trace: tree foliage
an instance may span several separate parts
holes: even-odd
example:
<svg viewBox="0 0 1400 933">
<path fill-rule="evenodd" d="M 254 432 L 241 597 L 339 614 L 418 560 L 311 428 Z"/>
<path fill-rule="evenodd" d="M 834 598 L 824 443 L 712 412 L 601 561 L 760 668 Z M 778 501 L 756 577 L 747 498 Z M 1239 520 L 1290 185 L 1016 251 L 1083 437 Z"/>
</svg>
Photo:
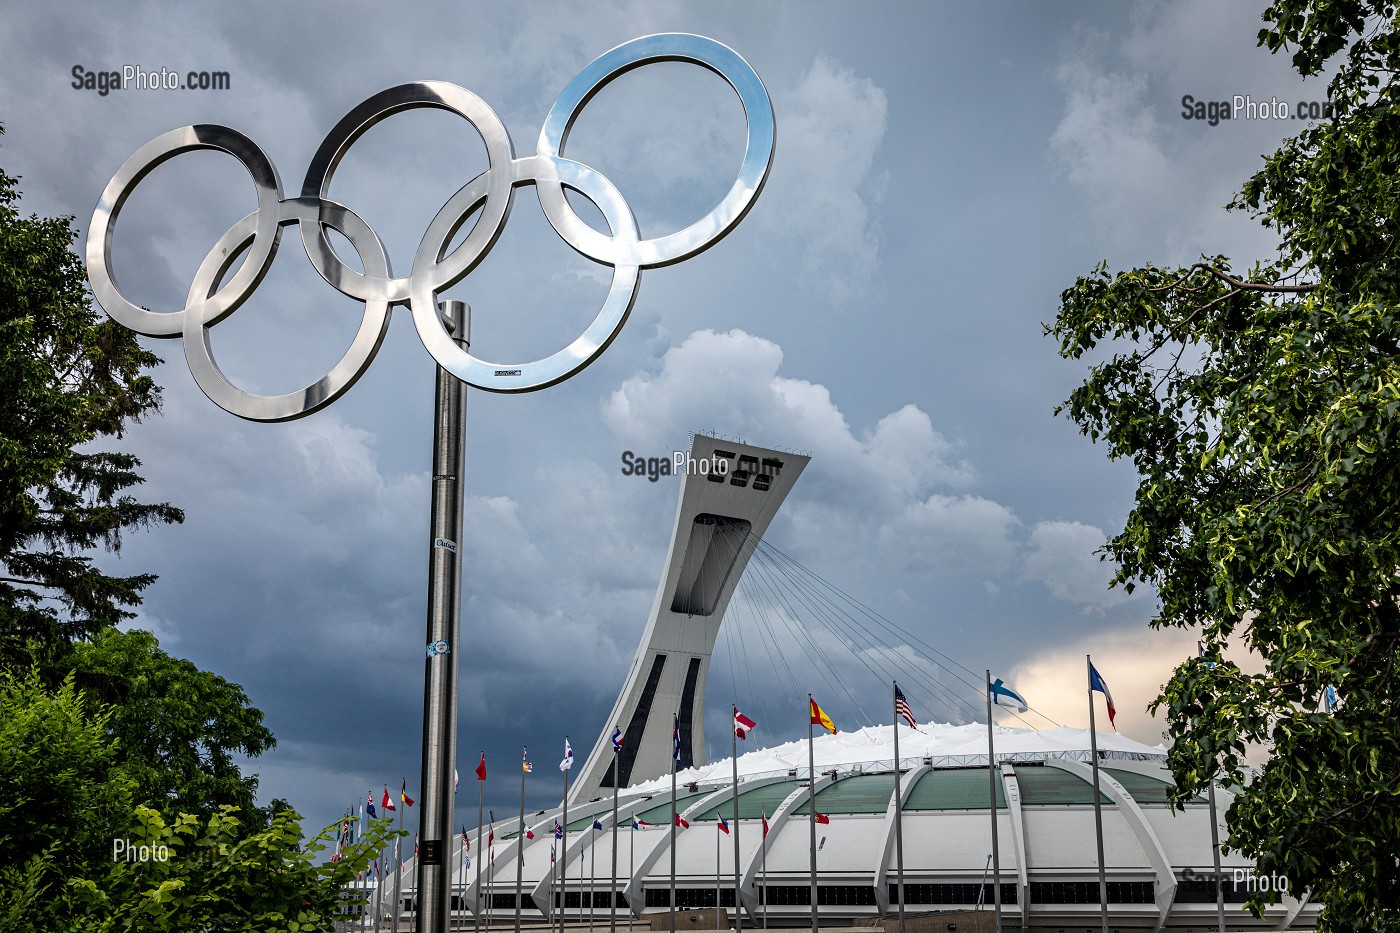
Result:
<svg viewBox="0 0 1400 933">
<path fill-rule="evenodd" d="M 1100 347 L 1113 351 L 1062 406 L 1090 438 L 1104 441 L 1112 458 L 1131 458 L 1140 475 L 1134 509 L 1106 549 L 1120 565 L 1117 583 L 1152 583 L 1161 599 L 1154 625 L 1199 629 L 1207 655 L 1181 664 L 1156 703 L 1167 711 L 1172 744 L 1169 759 L 1183 800 L 1217 778 L 1245 785 L 1229 811 L 1228 846 L 1257 859 L 1259 871 L 1286 876 L 1294 893 L 1310 888 L 1326 930 L 1400 930 L 1400 732 L 1391 718 L 1400 699 L 1395 667 L 1400 635 L 1400 270 L 1394 250 L 1400 207 L 1400 29 L 1394 4 L 1353 0 L 1291 0 L 1270 5 L 1258 41 L 1271 50 L 1292 50 L 1295 67 L 1306 76 L 1336 66 L 1329 90 L 1336 116 L 1285 142 L 1244 185 L 1231 208 L 1250 212 L 1281 235 L 1278 256 L 1237 273 L 1223 255 L 1183 268 L 1145 266 L 1111 275 L 1103 265 L 1065 291 L 1053 332 L 1065 357 L 1078 359 Z M 1221 655 L 1231 638 L 1241 639 L 1266 661 L 1263 674 L 1247 674 Z M 1272 752 L 1252 776 L 1245 773 L 1245 751 L 1260 742 Z M 1323 697 L 1334 686 L 1341 704 L 1330 714 Z"/>
<path fill-rule="evenodd" d="M 259 813 L 248 823 L 234 806 L 203 816 L 132 805 L 136 781 L 125 770 L 134 763 L 106 727 L 117 711 L 82 695 L 70 677 L 59 688 L 49 688 L 34 670 L 22 675 L 0 671 L 0 929 L 63 933 L 173 931 L 327 931 L 348 903 L 343 892 L 395 832 L 387 818 L 376 821 L 360 841 L 343 845 L 340 860 L 320 862 L 336 825 L 305 841 L 296 811 L 278 808 L 266 823 Z M 126 852 L 146 845 L 152 857 L 128 860 Z M 153 855 L 161 845 L 166 859 Z"/>
<path fill-rule="evenodd" d="M 109 629 L 74 647 L 73 668 L 79 683 L 96 699 L 109 705 L 108 732 L 115 737 L 126 772 L 135 780 L 135 799 L 161 809 L 210 816 L 226 805 L 247 814 L 254 813 L 258 776 L 243 774 L 234 757 L 256 757 L 276 745 L 273 735 L 263 724 L 263 714 L 251 705 L 240 686 L 163 652 L 150 632 Z"/>
<path fill-rule="evenodd" d="M 160 360 L 140 347 L 133 333 L 94 311 L 89 303 L 84 269 L 71 248 L 76 235 L 68 219 L 19 215 L 17 180 L 0 171 L 0 399 L 0 581 L 0 663 L 21 669 L 38 660 L 49 670 L 61 670 L 60 659 L 70 644 L 129 617 L 153 575 L 113 576 L 99 570 L 89 552 L 99 546 L 118 551 L 125 530 L 184 519 L 181 511 L 167 504 L 140 503 L 128 491 L 141 482 L 138 459 L 130 454 L 92 449 L 94 442 L 122 435 L 126 426 L 159 408 L 159 390 L 145 371 Z"/>
</svg>

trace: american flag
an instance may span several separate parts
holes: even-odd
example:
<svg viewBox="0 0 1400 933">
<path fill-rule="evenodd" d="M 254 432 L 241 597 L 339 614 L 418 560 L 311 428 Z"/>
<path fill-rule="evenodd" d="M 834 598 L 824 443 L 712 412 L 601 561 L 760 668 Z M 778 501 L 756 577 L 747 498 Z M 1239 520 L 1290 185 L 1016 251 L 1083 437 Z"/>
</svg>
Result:
<svg viewBox="0 0 1400 933">
<path fill-rule="evenodd" d="M 910 727 L 917 729 L 917 724 L 906 697 L 896 685 L 894 689 L 895 701 L 895 710 L 898 716 L 906 720 Z"/>
</svg>

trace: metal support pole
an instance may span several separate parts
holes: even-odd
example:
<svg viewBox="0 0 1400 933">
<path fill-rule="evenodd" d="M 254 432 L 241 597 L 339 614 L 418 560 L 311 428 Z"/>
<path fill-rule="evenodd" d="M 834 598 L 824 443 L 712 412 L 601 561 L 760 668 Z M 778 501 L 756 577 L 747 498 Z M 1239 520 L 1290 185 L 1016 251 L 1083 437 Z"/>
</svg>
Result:
<svg viewBox="0 0 1400 933">
<path fill-rule="evenodd" d="M 898 933 L 905 933 L 905 896 L 904 873 L 904 855 L 902 829 L 901 775 L 898 734 L 900 717 L 897 699 L 892 699 L 894 706 L 894 715 L 892 721 L 894 744 L 894 790 L 898 913 Z M 893 697 L 898 698 L 898 688 L 896 682 L 893 686 Z"/>
<path fill-rule="evenodd" d="M 1108 904 L 1106 884 L 1106 874 L 1100 796 L 1099 771 L 1096 732 L 1095 709 L 1093 694 L 1092 662 L 1090 656 L 1086 655 L 1086 675 L 1090 685 L 1088 691 L 1090 718 L 1091 761 L 1092 767 L 1098 869 L 1101 924 L 1102 933 L 1108 933 Z"/>
<path fill-rule="evenodd" d="M 519 820 L 516 840 L 517 844 L 516 877 L 514 904 L 514 927 L 515 933 L 521 933 L 521 915 L 523 895 L 523 852 L 526 840 L 525 807 L 525 772 L 524 764 L 528 759 L 527 749 L 523 749 L 522 758 Z"/>
<path fill-rule="evenodd" d="M 567 845 L 568 823 L 568 802 L 571 771 L 571 766 L 564 769 L 564 794 L 562 802 L 562 808 L 559 853 L 558 858 L 560 867 L 559 876 L 561 878 L 558 910 L 559 914 L 559 932 L 564 933 L 564 907 L 567 896 Z M 566 735 L 566 746 L 570 740 Z"/>
<path fill-rule="evenodd" d="M 629 886 L 635 877 L 635 837 L 637 830 L 635 823 L 636 818 L 634 814 L 634 824 L 629 835 Z M 637 912 L 634 904 L 629 902 L 628 909 L 628 929 L 629 933 L 632 931 L 634 918 Z"/>
<path fill-rule="evenodd" d="M 738 933 L 743 932 L 743 904 L 741 896 L 738 785 L 737 754 L 737 721 L 738 709 L 733 707 L 734 716 L 731 725 L 732 801 L 732 810 L 733 822 L 731 828 L 733 838 L 734 860 L 734 891 L 735 909 L 734 930 Z"/>
<path fill-rule="evenodd" d="M 989 771 L 989 804 L 991 819 L 992 862 L 993 866 L 994 926 L 996 933 L 1002 933 L 1002 910 L 998 829 L 997 783 L 998 779 L 994 748 L 994 721 L 993 717 L 990 670 L 987 670 L 985 683 L 988 727 Z M 1027 910 L 1027 905 L 1021 904 L 1020 908 L 1024 918 Z"/>
<path fill-rule="evenodd" d="M 480 933 L 483 898 L 483 893 L 481 883 L 482 863 L 485 859 L 487 854 L 482 847 L 482 832 L 484 797 L 484 780 L 478 780 L 479 797 L 478 806 L 478 823 L 476 835 L 477 856 L 476 877 L 476 908 L 473 912 L 473 921 L 474 933 Z M 481 756 L 484 762 L 484 749 Z"/>
<path fill-rule="evenodd" d="M 402 837 L 395 838 L 394 857 L 395 864 L 394 893 L 394 901 L 392 919 L 392 927 L 393 933 L 399 933 L 399 922 L 402 909 L 402 876 L 403 872 L 402 855 Z M 401 808 L 399 814 L 400 830 L 402 830 L 403 813 Z"/>
<path fill-rule="evenodd" d="M 811 932 L 817 933 L 818 927 L 817 845 L 816 834 L 816 808 L 815 804 L 816 788 L 816 776 L 814 762 L 814 732 L 811 714 L 809 717 L 808 727 L 809 765 L 809 802 L 810 864 L 810 888 Z M 814 701 L 809 693 L 809 711 Z"/>
<path fill-rule="evenodd" d="M 670 872 L 669 901 L 669 918 L 668 927 L 669 933 L 676 933 L 676 854 L 675 850 L 677 830 L 676 789 L 676 761 L 673 753 L 672 759 L 670 797 L 672 816 L 669 843 L 669 868 Z"/>
<path fill-rule="evenodd" d="M 613 792 L 611 838 L 612 845 L 610 882 L 609 883 L 610 933 L 617 933 L 616 904 L 618 892 L 617 877 L 617 853 L 619 773 L 618 764 L 619 753 L 614 748 L 613 757 Z"/>
<path fill-rule="evenodd" d="M 459 648 L 458 635 L 461 599 L 461 567 L 458 543 L 462 529 L 465 407 L 466 385 L 439 366 L 436 379 L 429 584 L 425 670 L 422 784 L 416 893 L 419 933 L 447 933 L 449 928 L 451 888 L 449 844 L 452 834 Z M 441 315 L 458 346 L 469 347 L 470 311 L 462 301 L 446 301 L 441 304 Z"/>
<path fill-rule="evenodd" d="M 1221 863 L 1215 782 L 1213 777 L 1208 786 L 1208 798 L 1210 815 L 1213 858 L 1215 881 L 1215 888 L 1218 928 L 1221 933 L 1225 932 L 1225 918 L 1223 894 L 1223 879 Z"/>
</svg>

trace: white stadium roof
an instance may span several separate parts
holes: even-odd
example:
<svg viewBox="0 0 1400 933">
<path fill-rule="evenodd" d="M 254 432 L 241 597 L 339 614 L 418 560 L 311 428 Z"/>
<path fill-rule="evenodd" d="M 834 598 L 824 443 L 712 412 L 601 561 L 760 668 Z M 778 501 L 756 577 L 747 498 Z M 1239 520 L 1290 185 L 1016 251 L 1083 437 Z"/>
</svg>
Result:
<svg viewBox="0 0 1400 933">
<path fill-rule="evenodd" d="M 988 731 L 984 723 L 961 725 L 922 723 L 917 731 L 900 725 L 900 759 L 955 759 L 947 764 L 986 764 Z M 894 755 L 893 729 L 889 726 L 873 726 L 831 735 L 819 729 L 812 746 L 817 770 L 868 770 L 875 767 L 890 768 Z M 997 726 L 994 739 L 997 759 L 1062 757 L 1088 761 L 1089 730 L 1062 726 L 1044 731 Z M 807 770 L 808 762 L 807 741 L 803 739 L 767 748 L 744 749 L 762 734 L 757 731 L 750 739 L 740 743 L 739 770 L 740 778 L 786 773 L 793 769 Z M 1099 752 L 1148 760 L 1165 758 L 1165 745 L 1149 746 L 1116 732 L 1098 733 Z M 719 761 L 678 772 L 677 779 L 680 784 L 730 781 L 732 768 L 729 756 Z M 627 793 L 651 793 L 669 788 L 670 775 L 630 787 Z"/>
</svg>

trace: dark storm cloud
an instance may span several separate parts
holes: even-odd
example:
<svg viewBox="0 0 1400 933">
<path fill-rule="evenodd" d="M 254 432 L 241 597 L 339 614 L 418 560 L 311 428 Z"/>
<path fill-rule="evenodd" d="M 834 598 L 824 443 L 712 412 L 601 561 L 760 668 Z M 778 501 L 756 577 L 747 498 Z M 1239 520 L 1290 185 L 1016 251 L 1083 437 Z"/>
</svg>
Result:
<svg viewBox="0 0 1400 933">
<path fill-rule="evenodd" d="M 1108 593 L 1092 547 L 1128 508 L 1132 478 L 1049 413 L 1082 372 L 1058 360 L 1040 332 L 1063 288 L 1105 256 L 1116 263 L 1268 248 L 1248 221 L 1222 221 L 1217 208 L 1288 127 L 1244 125 L 1206 129 L 1180 120 L 1177 97 L 1263 88 L 1303 97 L 1282 66 L 1250 48 L 1254 16 L 1212 5 L 1021 4 L 999 14 L 975 6 L 634 2 L 534 3 L 508 10 L 476 4 L 33 5 L 9 13 L 0 35 L 1 165 L 24 178 L 27 210 L 73 214 L 84 229 L 103 184 L 141 143 L 185 123 L 224 122 L 258 141 L 293 194 L 321 137 L 354 104 L 392 83 L 431 77 L 470 87 L 500 113 L 520 155 L 533 150 L 541 119 L 566 81 L 596 55 L 642 32 L 690 29 L 730 43 L 756 66 L 773 96 L 780 136 L 770 187 L 731 237 L 693 261 L 647 273 L 630 324 L 600 361 L 566 384 L 530 397 L 469 396 L 461 770 L 485 747 L 496 775 L 487 804 L 509 813 L 519 745 L 529 744 L 539 769 L 529 794 L 539 806 L 554 794 L 562 734 L 588 748 L 612 702 L 648 611 L 674 516 L 676 485 L 620 475 L 622 449 L 662 456 L 705 428 L 813 451 L 814 460 L 771 534 L 817 572 L 972 667 L 1014 668 L 1075 651 L 1082 640 L 1111 635 L 1129 657 L 1152 606 Z M 120 566 L 160 574 L 139 619 L 172 651 L 245 685 L 281 739 L 260 762 L 264 797 L 290 797 L 316 824 L 419 769 L 432 367 L 402 312 L 372 369 L 334 408 L 294 425 L 249 425 L 219 411 L 194 388 L 177 341 L 157 341 L 167 412 L 129 435 L 150 480 L 145 494 L 186 507 L 188 523 L 131 539 Z M 738 151 L 738 107 L 711 74 L 669 65 L 620 78 L 582 116 L 571 151 L 607 169 L 649 231 L 688 224 L 728 188 Z M 496 355 L 542 356 L 567 342 L 594 313 L 609 274 L 562 244 L 524 188 L 496 251 L 452 294 L 474 305 L 473 347 Z M 123 289 L 155 308 L 177 307 L 210 243 L 255 204 L 244 172 L 223 156 L 198 154 L 164 165 L 136 191 L 119 226 L 114 259 Z M 426 226 L 449 195 L 487 165 L 471 127 L 443 113 L 405 113 L 369 131 L 344 160 L 332 192 L 372 224 L 403 274 Z M 215 351 L 233 376 L 262 391 L 286 391 L 332 364 L 358 323 L 359 306 L 319 281 L 290 229 L 263 289 L 213 333 Z M 228 70 L 230 91 L 96 93 L 71 89 L 70 68 L 127 64 Z M 751 681 L 738 647 L 721 640 L 713 687 L 730 692 Z M 773 677 L 755 699 L 776 724 L 784 697 Z"/>
</svg>

